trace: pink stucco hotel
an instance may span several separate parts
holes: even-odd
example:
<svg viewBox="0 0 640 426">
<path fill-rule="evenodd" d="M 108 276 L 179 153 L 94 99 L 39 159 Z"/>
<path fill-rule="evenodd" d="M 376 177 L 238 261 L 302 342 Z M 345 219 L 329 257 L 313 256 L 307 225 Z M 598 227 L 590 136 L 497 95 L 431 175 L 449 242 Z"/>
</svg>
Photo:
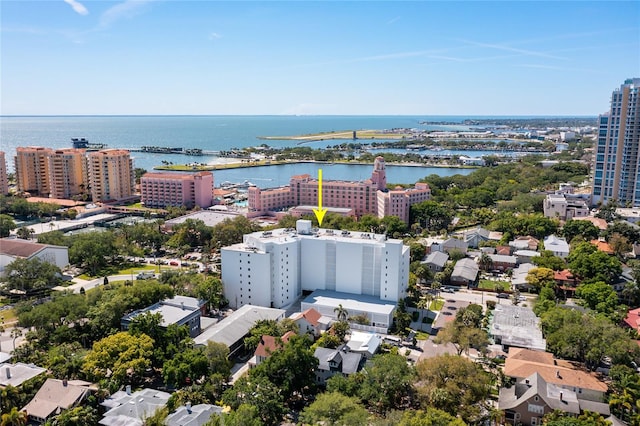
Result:
<svg viewBox="0 0 640 426">
<path fill-rule="evenodd" d="M 425 183 L 418 183 L 412 189 L 397 188 L 388 192 L 386 188 L 386 173 L 384 157 L 376 157 L 371 178 L 363 181 L 339 181 L 331 180 L 323 181 L 323 206 L 330 207 L 352 209 L 358 217 L 368 213 L 380 217 L 394 215 L 408 223 L 410 206 L 415 203 L 428 200 L 431 194 L 429 186 Z M 249 188 L 248 193 L 249 216 L 255 216 L 282 211 L 297 206 L 312 206 L 317 205 L 318 195 L 318 181 L 306 174 L 292 177 L 288 186 L 277 188 L 263 189 L 253 186 Z"/>
<path fill-rule="evenodd" d="M 188 208 L 192 208 L 196 206 L 203 208 L 209 208 L 213 203 L 213 188 L 214 184 L 213 173 L 204 171 L 203 172 L 189 173 L 149 172 L 142 176 L 140 182 L 141 201 L 148 207 L 160 208 L 170 206 L 184 206 Z"/>
</svg>

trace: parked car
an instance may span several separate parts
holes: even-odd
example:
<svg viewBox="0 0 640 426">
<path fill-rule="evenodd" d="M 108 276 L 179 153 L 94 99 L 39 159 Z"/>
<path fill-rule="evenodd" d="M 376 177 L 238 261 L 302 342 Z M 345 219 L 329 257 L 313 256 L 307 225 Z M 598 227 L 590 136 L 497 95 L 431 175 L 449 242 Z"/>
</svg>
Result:
<svg viewBox="0 0 640 426">
<path fill-rule="evenodd" d="M 511 296 L 507 293 L 498 293 L 496 297 L 499 298 L 503 299 L 507 299 Z"/>
<path fill-rule="evenodd" d="M 455 293 L 455 289 L 451 287 L 443 287 L 442 290 L 443 292 L 450 293 Z"/>
<path fill-rule="evenodd" d="M 155 278 L 155 274 L 152 272 L 141 272 L 137 274 L 136 279 L 141 280 L 150 279 Z"/>
</svg>

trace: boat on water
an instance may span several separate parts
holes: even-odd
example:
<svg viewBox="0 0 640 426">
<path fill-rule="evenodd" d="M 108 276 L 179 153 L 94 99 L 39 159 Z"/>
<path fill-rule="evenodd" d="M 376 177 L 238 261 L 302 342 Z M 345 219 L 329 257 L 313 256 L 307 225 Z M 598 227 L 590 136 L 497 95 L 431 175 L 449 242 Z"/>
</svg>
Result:
<svg viewBox="0 0 640 426">
<path fill-rule="evenodd" d="M 94 150 L 98 150 L 107 148 L 107 144 L 95 143 L 91 143 L 85 138 L 71 138 L 73 148 L 79 149 Z"/>
</svg>

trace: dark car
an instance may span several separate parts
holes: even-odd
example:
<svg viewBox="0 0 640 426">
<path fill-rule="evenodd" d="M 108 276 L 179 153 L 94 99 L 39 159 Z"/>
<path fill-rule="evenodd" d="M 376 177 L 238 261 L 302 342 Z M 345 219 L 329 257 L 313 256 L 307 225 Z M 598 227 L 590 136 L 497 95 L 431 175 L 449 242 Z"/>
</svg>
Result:
<svg viewBox="0 0 640 426">
<path fill-rule="evenodd" d="M 509 294 L 505 293 L 500 293 L 495 297 L 503 299 L 507 299 L 511 296 Z"/>
</svg>

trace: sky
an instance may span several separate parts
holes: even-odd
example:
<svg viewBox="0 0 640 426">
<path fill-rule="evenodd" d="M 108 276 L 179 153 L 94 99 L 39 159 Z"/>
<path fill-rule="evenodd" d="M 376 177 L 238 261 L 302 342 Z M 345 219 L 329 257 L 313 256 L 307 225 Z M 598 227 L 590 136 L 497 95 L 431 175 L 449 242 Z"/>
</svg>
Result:
<svg viewBox="0 0 640 426">
<path fill-rule="evenodd" d="M 612 92 L 628 78 L 640 77 L 640 1 L 604 1 L 502 1 L 494 2 L 472 1 L 177 1 L 150 0 L 105 2 L 89 0 L 0 1 L 0 115 L 268 115 L 293 114 L 338 115 L 547 115 L 594 116 L 608 110 Z"/>
</svg>

